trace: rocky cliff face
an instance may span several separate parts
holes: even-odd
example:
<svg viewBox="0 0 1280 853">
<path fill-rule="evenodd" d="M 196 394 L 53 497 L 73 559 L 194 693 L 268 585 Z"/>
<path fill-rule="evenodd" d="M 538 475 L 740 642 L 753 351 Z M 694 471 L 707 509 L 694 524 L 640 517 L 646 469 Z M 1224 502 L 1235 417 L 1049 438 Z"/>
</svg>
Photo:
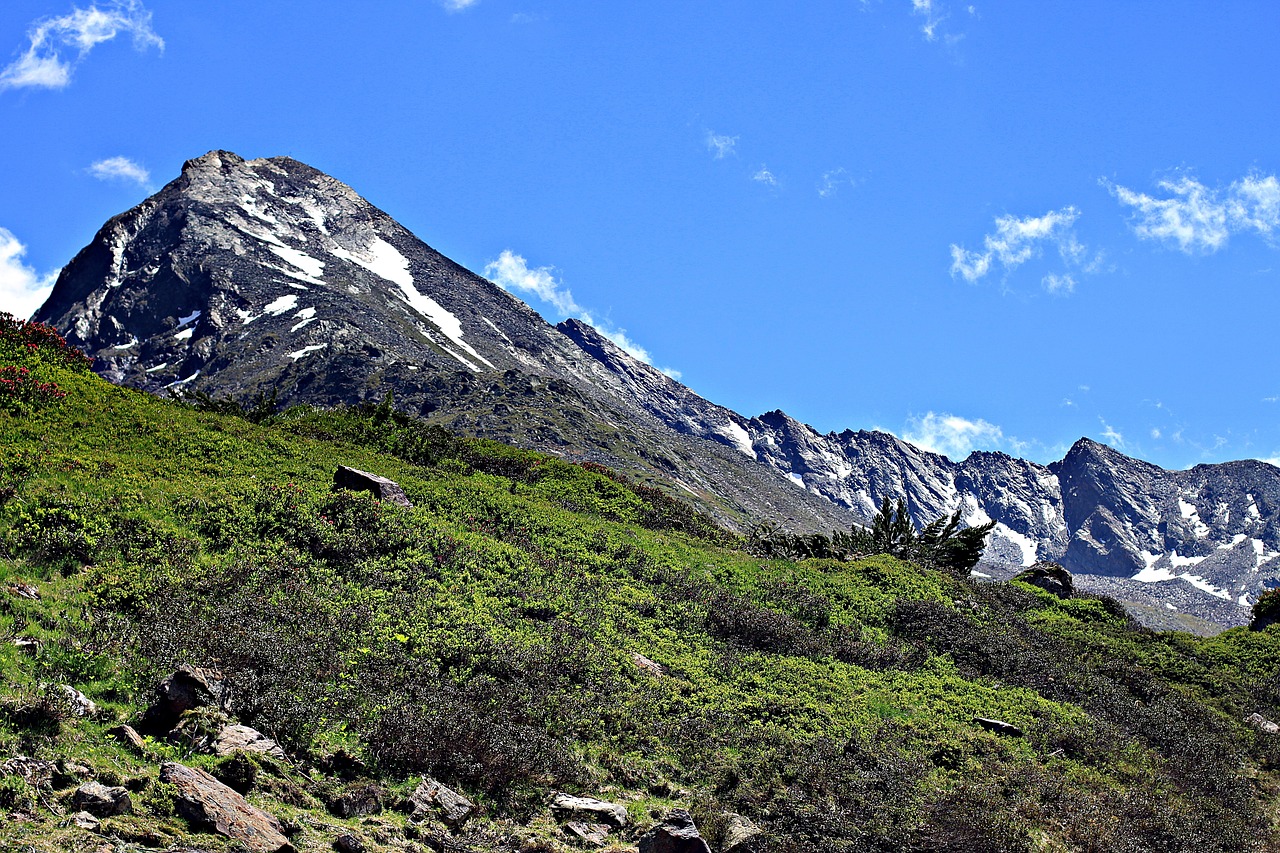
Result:
<svg viewBox="0 0 1280 853">
<path fill-rule="evenodd" d="M 999 453 L 978 452 L 957 463 L 880 432 L 820 433 L 778 411 L 749 419 L 712 403 L 625 352 L 577 319 L 551 326 L 520 300 L 447 259 L 339 181 L 287 157 L 250 161 L 218 150 L 186 164 L 180 177 L 138 207 L 112 219 L 63 271 L 48 302 L 36 314 L 96 358 L 96 369 L 113 381 L 158 393 L 179 387 L 247 399 L 274 389 L 282 403 L 341 404 L 394 395 L 398 406 L 465 432 L 618 467 L 684 496 L 732 527 L 770 519 L 793 529 L 828 530 L 871 517 L 883 497 L 906 498 L 918 523 L 960 509 L 967 523 L 997 522 L 981 570 L 998 577 L 1042 559 L 1058 560 L 1078 575 L 1081 587 L 1102 589 L 1143 608 L 1149 621 L 1189 614 L 1222 625 L 1245 620 L 1247 604 L 1280 575 L 1280 470 L 1259 462 L 1238 462 L 1171 473 L 1082 438 L 1061 461 L 1047 467 Z"/>
</svg>

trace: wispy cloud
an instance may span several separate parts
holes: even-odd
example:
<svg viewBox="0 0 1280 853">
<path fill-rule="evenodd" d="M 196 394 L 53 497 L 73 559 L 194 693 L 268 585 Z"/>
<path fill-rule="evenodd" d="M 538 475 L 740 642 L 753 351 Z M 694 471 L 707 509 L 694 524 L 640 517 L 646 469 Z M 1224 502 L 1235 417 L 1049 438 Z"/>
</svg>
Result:
<svg viewBox="0 0 1280 853">
<path fill-rule="evenodd" d="M 1123 435 L 1117 430 L 1100 417 L 1099 419 L 1103 429 L 1101 433 L 1102 436 L 1111 447 L 1123 448 L 1125 444 Z"/>
<path fill-rule="evenodd" d="M 94 177 L 100 180 L 129 182 L 144 187 L 149 186 L 151 177 L 149 171 L 131 159 L 121 156 L 117 156 L 93 162 L 89 167 L 89 173 Z"/>
<path fill-rule="evenodd" d="M 1076 282 L 1074 276 L 1068 273 L 1061 274 L 1049 273 L 1043 277 L 1042 284 L 1049 293 L 1064 295 L 1074 292 Z"/>
<path fill-rule="evenodd" d="M 752 180 L 770 186 L 778 186 L 778 181 L 775 175 L 763 164 L 752 176 Z"/>
<path fill-rule="evenodd" d="M 1233 233 L 1254 232 L 1269 242 L 1275 242 L 1276 233 L 1280 228 L 1280 183 L 1275 175 L 1252 174 L 1232 183 L 1224 189 L 1209 187 L 1189 175 L 1182 175 L 1157 182 L 1157 188 L 1163 192 L 1163 198 L 1139 192 L 1103 179 L 1102 183 L 1120 203 L 1132 209 L 1131 227 L 1140 238 L 1176 245 L 1185 254 L 1211 254 L 1225 247 Z"/>
<path fill-rule="evenodd" d="M 143 50 L 151 46 L 163 50 L 164 42 L 151 27 L 151 15 L 138 0 L 118 0 L 101 6 L 91 4 L 87 9 L 74 8 L 70 14 L 36 21 L 28 33 L 29 45 L 19 57 L 0 71 L 0 90 L 31 87 L 38 88 L 61 89 L 70 84 L 73 71 L 97 45 L 112 40 L 123 33 L 131 35 L 135 49 Z M 68 52 L 75 52 L 70 58 L 64 56 Z"/>
<path fill-rule="evenodd" d="M 712 152 L 714 159 L 722 159 L 729 155 L 736 154 L 735 150 L 739 137 L 717 134 L 711 131 L 707 131 L 705 142 L 708 150 Z"/>
<path fill-rule="evenodd" d="M 904 440 L 930 451 L 941 453 L 954 460 L 961 460 L 976 449 L 995 449 L 1005 443 L 1006 439 L 1001 428 L 982 419 L 972 420 L 950 414 L 930 411 L 921 417 L 910 417 L 902 436 Z"/>
<path fill-rule="evenodd" d="M 554 308 L 559 315 L 577 317 L 595 328 L 604 336 L 633 357 L 647 364 L 653 365 L 652 357 L 644 348 L 628 337 L 626 330 L 594 317 L 592 312 L 578 304 L 569 289 L 556 279 L 553 266 L 530 268 L 525 258 L 507 249 L 502 251 L 497 259 L 485 265 L 484 275 L 505 290 L 533 296 Z M 674 379 L 680 379 L 680 372 L 669 368 L 657 368 Z"/>
<path fill-rule="evenodd" d="M 5 311 L 21 318 L 26 318 L 33 314 L 47 298 L 60 271 L 56 270 L 42 276 L 21 261 L 27 249 L 8 229 L 0 228 L 0 311 Z"/>
<path fill-rule="evenodd" d="M 823 198 L 829 198 L 835 196 L 841 187 L 846 186 L 852 187 L 857 186 L 845 168 L 838 168 L 825 172 L 822 176 L 817 189 L 819 196 Z"/>
<path fill-rule="evenodd" d="M 1007 275 L 1029 260 L 1040 256 L 1045 245 L 1056 248 L 1059 257 L 1068 268 L 1093 273 L 1101 263 L 1101 254 L 1090 259 L 1087 248 L 1075 237 L 1074 225 L 1081 213 L 1074 207 L 1069 206 L 1037 216 L 1019 218 L 1009 214 L 995 218 L 995 232 L 984 236 L 982 251 L 966 249 L 954 243 L 950 247 L 952 259 L 951 274 L 972 283 L 984 278 L 997 266 Z M 1052 293 L 1065 294 L 1073 291 L 1076 283 L 1074 276 L 1066 272 L 1049 274 L 1042 279 L 1043 286 Z"/>
<path fill-rule="evenodd" d="M 941 11 L 938 5 L 932 0 L 911 0 L 913 14 L 923 17 L 924 21 L 921 25 L 921 32 L 927 41 L 935 41 L 937 37 L 937 31 L 940 24 L 946 19 L 947 15 Z"/>
<path fill-rule="evenodd" d="M 464 10 L 477 4 L 480 0 L 439 0 L 445 9 L 451 12 L 458 12 Z"/>
</svg>

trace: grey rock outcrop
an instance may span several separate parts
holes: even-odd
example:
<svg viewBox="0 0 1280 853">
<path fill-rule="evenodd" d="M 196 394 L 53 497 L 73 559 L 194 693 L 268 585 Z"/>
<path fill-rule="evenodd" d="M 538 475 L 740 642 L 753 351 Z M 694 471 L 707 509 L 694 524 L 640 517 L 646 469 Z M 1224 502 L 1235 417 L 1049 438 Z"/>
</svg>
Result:
<svg viewBox="0 0 1280 853">
<path fill-rule="evenodd" d="M 253 728 L 238 724 L 233 724 L 225 727 L 220 731 L 212 745 L 213 752 L 217 755 L 225 757 L 237 751 L 262 753 L 282 760 L 286 758 L 285 752 L 275 741 Z"/>
<path fill-rule="evenodd" d="M 412 505 L 399 484 L 387 478 L 345 466 L 338 466 L 334 476 L 333 484 L 335 488 L 368 492 L 379 500 L 390 502 L 411 509 Z"/>
<path fill-rule="evenodd" d="M 563 818 L 589 823 L 603 823 L 615 828 L 625 828 L 629 821 L 629 816 L 626 807 L 620 804 L 603 801 L 595 798 L 571 795 L 564 793 L 557 793 L 552 796 L 551 806 L 553 811 Z"/>
<path fill-rule="evenodd" d="M 1021 737 L 1025 734 L 1022 729 L 1016 726 L 997 719 L 980 717 L 975 717 L 973 721 L 985 730 L 995 733 L 1011 737 Z"/>
<path fill-rule="evenodd" d="M 1262 733 L 1271 735 L 1280 734 L 1280 725 L 1270 720 L 1255 712 L 1244 719 L 1245 723 Z"/>
<path fill-rule="evenodd" d="M 178 670 L 165 678 L 156 686 L 154 701 L 144 716 L 144 724 L 148 731 L 166 733 L 174 727 L 185 712 L 203 708 L 210 708 L 225 712 L 229 710 L 231 701 L 231 688 L 221 673 L 213 669 L 182 665 Z"/>
<path fill-rule="evenodd" d="M 95 781 L 89 781 L 79 786 L 72 795 L 72 804 L 76 809 L 100 818 L 133 813 L 133 806 L 129 791 L 123 787 L 109 787 Z"/>
<path fill-rule="evenodd" d="M 1016 575 L 1014 579 L 1037 587 L 1064 599 L 1072 597 L 1075 593 L 1072 575 L 1059 564 L 1048 561 L 1043 561 L 1037 563 L 1030 568 Z"/>
<path fill-rule="evenodd" d="M 674 809 L 667 814 L 663 821 L 640 838 L 639 843 L 639 853 L 711 853 L 709 845 L 701 836 L 689 812 L 682 809 Z"/>
<path fill-rule="evenodd" d="M 763 853 L 760 844 L 762 831 L 752 820 L 737 814 L 731 814 L 727 816 L 722 848 L 723 853 Z"/>
<path fill-rule="evenodd" d="M 420 783 L 406 800 L 406 808 L 412 819 L 421 820 L 433 813 L 437 814 L 444 823 L 455 829 L 460 827 L 474 814 L 476 807 L 468 798 L 437 781 L 425 776 Z"/>
<path fill-rule="evenodd" d="M 174 785 L 177 790 L 175 806 L 179 814 L 195 827 L 214 832 L 239 842 L 252 853 L 276 853 L 293 849 L 288 839 L 284 836 L 282 826 L 276 818 L 252 806 L 239 794 L 204 771 L 167 761 L 160 769 L 160 781 Z"/>
</svg>

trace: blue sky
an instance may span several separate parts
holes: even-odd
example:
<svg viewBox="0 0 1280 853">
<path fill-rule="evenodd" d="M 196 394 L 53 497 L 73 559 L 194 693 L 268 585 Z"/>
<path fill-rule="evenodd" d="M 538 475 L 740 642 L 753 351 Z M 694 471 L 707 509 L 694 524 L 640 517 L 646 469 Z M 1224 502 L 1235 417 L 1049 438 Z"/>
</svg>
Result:
<svg viewBox="0 0 1280 853">
<path fill-rule="evenodd" d="M 977 446 L 1050 462 L 1083 435 L 1172 469 L 1231 458 L 1280 458 L 1280 380 L 1272 347 L 1280 306 L 1280 50 L 1280 7 L 1272 2 L 974 2 L 903 0 L 606 4 L 549 0 L 277 3 L 191 0 L 80 3 L 57 0 L 6 0 L 0 14 L 0 309 L 29 312 L 39 291 L 104 222 L 176 176 L 184 160 L 221 147 L 251 157 L 290 155 L 340 178 L 445 254 L 505 285 L 553 320 L 584 315 L 708 398 L 750 416 L 779 407 L 822 431 L 882 427 L 959 458 Z"/>
</svg>

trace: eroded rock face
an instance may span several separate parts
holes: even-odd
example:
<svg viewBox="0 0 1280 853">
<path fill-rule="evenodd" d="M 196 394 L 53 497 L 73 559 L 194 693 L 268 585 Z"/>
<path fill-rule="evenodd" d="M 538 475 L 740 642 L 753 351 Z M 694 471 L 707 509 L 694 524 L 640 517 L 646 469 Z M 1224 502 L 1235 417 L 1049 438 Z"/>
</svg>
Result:
<svg viewBox="0 0 1280 853">
<path fill-rule="evenodd" d="M 689 812 L 682 809 L 675 809 L 668 813 L 663 822 L 656 826 L 642 837 L 639 842 L 639 853 L 711 853 L 709 845 L 701 836 Z"/>
<path fill-rule="evenodd" d="M 175 804 L 178 813 L 196 828 L 216 833 L 239 842 L 253 853 L 277 853 L 294 849 L 283 833 L 281 824 L 276 818 L 252 806 L 238 793 L 204 771 L 167 761 L 160 768 L 160 781 L 176 786 L 178 792 Z"/>
</svg>

